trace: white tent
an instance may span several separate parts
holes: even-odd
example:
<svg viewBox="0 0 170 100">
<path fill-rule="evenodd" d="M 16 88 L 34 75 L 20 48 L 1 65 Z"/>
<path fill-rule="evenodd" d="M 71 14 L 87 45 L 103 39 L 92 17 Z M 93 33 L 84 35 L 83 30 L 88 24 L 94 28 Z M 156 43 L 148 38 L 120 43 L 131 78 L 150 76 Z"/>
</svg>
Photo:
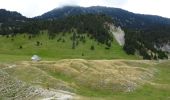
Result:
<svg viewBox="0 0 170 100">
<path fill-rule="evenodd" d="M 31 58 L 32 61 L 40 61 L 42 59 L 37 55 L 33 55 Z"/>
</svg>

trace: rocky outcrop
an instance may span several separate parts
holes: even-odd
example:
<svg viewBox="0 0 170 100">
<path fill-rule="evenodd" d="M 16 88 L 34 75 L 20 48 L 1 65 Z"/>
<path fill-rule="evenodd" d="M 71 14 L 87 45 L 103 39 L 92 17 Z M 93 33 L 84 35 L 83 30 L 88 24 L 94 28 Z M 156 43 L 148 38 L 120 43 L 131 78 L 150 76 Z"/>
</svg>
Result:
<svg viewBox="0 0 170 100">
<path fill-rule="evenodd" d="M 125 37 L 124 39 L 125 34 L 123 30 L 122 31 L 121 27 L 117 27 L 112 24 L 110 24 L 109 27 L 110 27 L 110 31 L 113 35 L 120 46 L 123 46 L 125 43 Z"/>
<path fill-rule="evenodd" d="M 154 48 L 158 49 L 156 50 L 161 50 L 167 52 L 169 52 L 170 54 L 170 43 L 166 43 L 164 44 L 156 46 L 158 45 L 154 45 Z"/>
</svg>

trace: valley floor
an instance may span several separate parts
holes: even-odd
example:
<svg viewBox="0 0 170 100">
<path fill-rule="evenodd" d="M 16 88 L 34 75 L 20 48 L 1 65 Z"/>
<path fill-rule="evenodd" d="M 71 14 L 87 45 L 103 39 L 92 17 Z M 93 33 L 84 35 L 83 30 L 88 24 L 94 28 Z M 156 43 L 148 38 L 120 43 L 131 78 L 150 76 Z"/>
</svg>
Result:
<svg viewBox="0 0 170 100">
<path fill-rule="evenodd" d="M 12 99 L 16 100 L 29 99 L 52 100 L 50 99 L 65 100 L 71 99 L 82 100 L 152 100 L 150 99 L 159 100 L 170 100 L 170 94 L 170 61 L 159 61 L 137 60 L 95 60 L 73 59 L 61 59 L 63 60 L 33 62 L 31 61 L 22 61 L 8 62 L 0 61 L 0 100 Z"/>
</svg>

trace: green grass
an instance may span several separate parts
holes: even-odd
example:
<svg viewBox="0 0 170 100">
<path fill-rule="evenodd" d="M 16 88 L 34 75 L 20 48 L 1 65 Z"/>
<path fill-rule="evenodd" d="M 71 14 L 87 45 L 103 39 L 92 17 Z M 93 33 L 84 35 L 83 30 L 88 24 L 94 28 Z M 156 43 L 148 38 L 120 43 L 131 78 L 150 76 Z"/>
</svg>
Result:
<svg viewBox="0 0 170 100">
<path fill-rule="evenodd" d="M 138 57 L 128 55 L 123 51 L 121 46 L 119 46 L 115 40 L 112 43 L 112 47 L 108 50 L 105 49 L 106 46 L 102 44 L 97 44 L 99 43 L 94 40 L 87 37 L 86 38 L 86 43 L 79 42 L 79 45 L 75 48 L 77 49 L 72 49 L 72 40 L 69 38 L 73 35 L 70 33 L 66 33 L 65 37 L 64 35 L 63 37 L 62 34 L 55 36 L 57 37 L 50 41 L 47 34 L 45 30 L 44 33 L 37 36 L 29 40 L 28 37 L 29 36 L 25 34 L 21 34 L 15 35 L 17 36 L 13 38 L 11 37 L 7 38 L 6 36 L 0 36 L 0 61 L 11 60 L 11 61 L 24 60 L 29 60 L 32 55 L 36 54 L 40 56 L 45 60 L 52 60 L 70 58 L 74 58 L 93 59 L 138 59 Z M 40 46 L 36 46 L 36 41 L 38 41 L 42 43 L 42 45 Z M 57 42 L 57 41 L 60 37 L 61 38 L 65 40 L 65 42 L 59 41 L 61 42 Z M 90 50 L 91 45 L 94 45 L 95 49 L 96 50 Z M 19 49 L 20 46 L 24 47 L 21 49 Z M 84 54 L 84 56 L 81 55 Z"/>
<path fill-rule="evenodd" d="M 156 88 L 151 85 L 144 85 L 142 88 L 138 89 L 133 92 L 129 93 L 115 92 L 117 93 L 106 92 L 102 91 L 104 92 L 98 91 L 88 92 L 84 92 L 89 94 L 85 94 L 89 96 L 87 96 L 81 97 L 83 98 L 87 98 L 85 99 L 81 99 L 84 100 L 169 100 L 170 98 L 169 99 L 170 95 L 169 90 L 156 89 Z"/>
<path fill-rule="evenodd" d="M 155 82 L 157 82 L 163 84 L 170 84 L 170 61 L 166 61 L 168 62 L 164 62 L 157 65 L 158 71 L 158 73 L 156 75 Z"/>
<path fill-rule="evenodd" d="M 170 100 L 170 68 L 170 61 L 166 61 L 166 62 L 158 64 L 159 65 L 152 66 L 155 67 L 159 70 L 158 71 L 155 76 L 152 82 L 160 85 L 157 86 L 157 85 L 146 84 L 139 88 L 133 92 L 128 93 L 120 92 L 113 93 L 109 92 L 93 91 L 94 92 L 90 91 L 90 92 L 88 91 L 82 94 L 85 94 L 85 97 L 81 97 L 86 99 L 82 99 L 85 100 L 117 100 Z M 130 63 L 132 63 L 131 61 Z"/>
</svg>

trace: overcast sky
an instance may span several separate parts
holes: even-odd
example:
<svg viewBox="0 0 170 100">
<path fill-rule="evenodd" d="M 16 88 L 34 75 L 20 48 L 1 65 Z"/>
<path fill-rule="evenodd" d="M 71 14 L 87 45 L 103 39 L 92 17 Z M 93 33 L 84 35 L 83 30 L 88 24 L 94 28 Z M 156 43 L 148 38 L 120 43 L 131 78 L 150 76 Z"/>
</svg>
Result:
<svg viewBox="0 0 170 100">
<path fill-rule="evenodd" d="M 42 14 L 55 8 L 61 7 L 67 5 L 73 5 L 86 7 L 93 6 L 101 6 L 116 7 L 120 8 L 133 12 L 137 13 L 146 14 L 159 15 L 165 17 L 169 17 L 170 19 L 170 11 L 169 13 L 170 5 L 170 0 L 0 0 L 0 8 L 1 8 L 13 11 L 17 11 L 24 15 L 24 16 L 31 17 L 37 16 Z"/>
</svg>

